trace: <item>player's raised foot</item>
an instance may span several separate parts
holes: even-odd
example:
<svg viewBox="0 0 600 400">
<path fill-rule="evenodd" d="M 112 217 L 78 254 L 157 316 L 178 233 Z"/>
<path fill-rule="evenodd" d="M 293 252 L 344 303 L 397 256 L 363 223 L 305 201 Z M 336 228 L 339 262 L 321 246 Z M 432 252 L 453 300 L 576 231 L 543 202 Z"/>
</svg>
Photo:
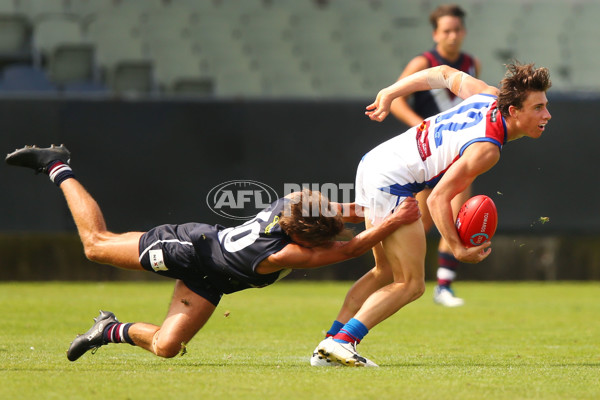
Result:
<svg viewBox="0 0 600 400">
<path fill-rule="evenodd" d="M 458 307 L 464 305 L 464 301 L 462 298 L 456 297 L 454 293 L 450 287 L 446 286 L 437 285 L 434 290 L 434 303 L 447 307 Z"/>
<path fill-rule="evenodd" d="M 356 350 L 355 343 L 343 343 L 337 342 L 330 337 L 322 341 L 317 348 L 319 353 L 331 361 L 347 366 L 362 367 L 378 367 L 378 365 L 364 357 L 359 355 Z"/>
<path fill-rule="evenodd" d="M 68 165 L 70 161 L 70 151 L 63 145 L 58 146 L 52 145 L 48 148 L 40 148 L 34 145 L 35 146 L 26 146 L 7 155 L 5 160 L 7 164 L 17 166 L 27 167 L 33 169 L 37 172 L 46 172 L 49 164 L 54 161 L 60 161 Z"/>
<path fill-rule="evenodd" d="M 319 352 L 317 347 L 314 351 L 310 359 L 310 362 L 311 366 L 318 367 L 329 367 L 339 365 L 321 354 Z"/>
<path fill-rule="evenodd" d="M 74 361 L 81 357 L 85 353 L 89 350 L 95 349 L 107 343 L 103 337 L 104 328 L 109 324 L 118 323 L 118 321 L 112 312 L 104 311 L 101 310 L 99 316 L 94 319 L 94 324 L 85 334 L 77 336 L 73 341 L 67 351 L 67 357 L 70 361 Z"/>
</svg>

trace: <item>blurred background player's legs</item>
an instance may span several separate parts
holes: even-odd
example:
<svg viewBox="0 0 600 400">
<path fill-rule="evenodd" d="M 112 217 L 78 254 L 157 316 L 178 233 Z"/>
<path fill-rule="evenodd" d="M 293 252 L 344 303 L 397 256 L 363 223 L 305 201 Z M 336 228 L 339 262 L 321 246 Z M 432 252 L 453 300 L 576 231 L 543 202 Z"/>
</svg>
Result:
<svg viewBox="0 0 600 400">
<path fill-rule="evenodd" d="M 434 290 L 433 297 L 435 303 L 449 307 L 455 307 L 464 305 L 464 299 L 456 297 L 452 288 L 452 284 L 456 278 L 459 265 L 459 261 L 454 256 L 451 250 L 443 238 L 440 238 L 438 249 L 438 255 L 437 284 Z M 416 195 L 421 212 L 423 224 L 426 233 L 433 228 L 434 224 L 427 206 L 427 199 L 432 189 L 426 189 Z M 471 197 L 471 189 L 470 187 L 455 197 L 452 202 L 452 208 L 455 216 L 463 203 Z"/>
</svg>

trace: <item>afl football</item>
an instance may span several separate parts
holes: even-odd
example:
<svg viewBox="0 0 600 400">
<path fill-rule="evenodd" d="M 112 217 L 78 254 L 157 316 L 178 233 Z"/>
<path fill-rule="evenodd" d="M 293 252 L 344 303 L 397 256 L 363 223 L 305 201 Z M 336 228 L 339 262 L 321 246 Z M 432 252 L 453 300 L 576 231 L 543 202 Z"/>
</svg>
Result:
<svg viewBox="0 0 600 400">
<path fill-rule="evenodd" d="M 466 201 L 461 208 L 458 213 L 456 221 L 456 227 L 460 238 L 465 247 L 472 247 L 481 245 L 490 240 L 496 231 L 498 218 L 496 207 L 492 199 L 484 195 L 477 195 Z"/>
</svg>

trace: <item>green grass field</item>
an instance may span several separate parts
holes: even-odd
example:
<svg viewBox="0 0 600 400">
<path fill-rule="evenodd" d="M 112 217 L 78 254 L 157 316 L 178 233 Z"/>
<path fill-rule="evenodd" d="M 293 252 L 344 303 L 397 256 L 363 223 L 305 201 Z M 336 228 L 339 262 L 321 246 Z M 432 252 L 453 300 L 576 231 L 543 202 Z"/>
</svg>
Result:
<svg viewBox="0 0 600 400">
<path fill-rule="evenodd" d="M 382 368 L 313 368 L 309 366 L 309 356 L 334 317 L 350 283 L 289 282 L 258 290 L 249 290 L 225 297 L 209 323 L 188 345 L 186 355 L 166 360 L 125 344 L 105 346 L 73 363 L 66 360 L 65 351 L 75 334 L 86 331 L 101 308 L 113 311 L 121 321 L 142 321 L 160 323 L 166 311 L 172 288 L 172 282 L 144 283 L 0 283 L 0 399 L 160 399 L 579 399 L 600 399 L 600 285 L 596 283 L 457 283 L 457 291 L 468 303 L 462 308 L 448 309 L 433 305 L 430 286 L 423 298 L 405 308 L 373 330 L 359 347 L 360 352 L 379 364 Z"/>
</svg>

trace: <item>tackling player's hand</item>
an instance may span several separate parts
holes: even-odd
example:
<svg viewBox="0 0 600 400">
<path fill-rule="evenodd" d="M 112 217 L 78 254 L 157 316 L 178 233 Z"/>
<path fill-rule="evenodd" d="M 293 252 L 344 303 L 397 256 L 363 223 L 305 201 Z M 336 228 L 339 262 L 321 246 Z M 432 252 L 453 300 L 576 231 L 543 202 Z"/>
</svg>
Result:
<svg viewBox="0 0 600 400">
<path fill-rule="evenodd" d="M 409 224 L 414 222 L 419 219 L 421 215 L 417 200 L 413 197 L 408 197 L 387 217 L 403 224 Z"/>
</svg>

